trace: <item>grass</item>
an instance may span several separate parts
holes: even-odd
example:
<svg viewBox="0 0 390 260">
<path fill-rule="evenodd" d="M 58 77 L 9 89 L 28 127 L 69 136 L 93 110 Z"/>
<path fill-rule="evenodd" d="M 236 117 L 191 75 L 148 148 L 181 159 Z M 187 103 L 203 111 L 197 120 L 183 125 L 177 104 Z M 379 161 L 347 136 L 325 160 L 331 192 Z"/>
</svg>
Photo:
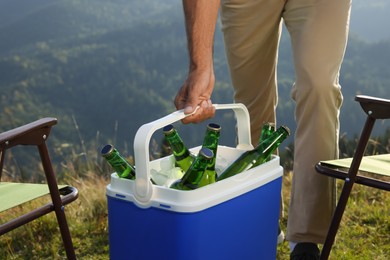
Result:
<svg viewBox="0 0 390 260">
<path fill-rule="evenodd" d="M 109 251 L 107 217 L 107 200 L 105 194 L 105 188 L 109 181 L 109 169 L 105 169 L 97 163 L 85 167 L 81 167 L 68 162 L 64 167 L 64 173 L 60 175 L 61 182 L 70 184 L 78 188 L 80 196 L 76 201 L 65 208 L 76 252 L 79 259 L 109 259 Z M 390 251 L 390 193 L 355 184 L 331 253 L 330 259 L 373 259 L 380 260 L 389 259 Z M 50 214 L 0 237 L 0 259 L 65 259 L 65 253 L 57 226 L 54 214 Z M 286 172 L 283 177 L 283 192 L 285 207 L 284 217 L 281 221 L 281 226 L 285 230 L 287 220 L 289 195 L 291 184 L 292 172 Z M 289 259 L 289 251 L 288 242 L 284 242 L 277 248 L 277 260 Z M 13 217 L 29 208 L 17 208 L 0 214 L 1 222 Z M 341 180 L 337 184 L 341 186 Z"/>
<path fill-rule="evenodd" d="M 329 259 L 333 259 L 337 260 L 341 259 L 366 260 L 385 260 L 389 259 L 390 251 L 390 193 L 364 186 L 356 184 L 353 189 L 341 222 Z M 288 201 L 291 184 L 292 173 L 286 173 L 283 178 L 283 192 L 285 207 L 285 215 L 281 222 L 282 227 L 285 230 L 288 212 Z M 288 242 L 285 241 L 282 245 L 278 245 L 277 258 L 280 260 L 289 259 L 289 249 Z M 337 180 L 338 190 L 340 192 L 343 183 L 341 180 Z"/>
<path fill-rule="evenodd" d="M 89 174 L 85 177 L 81 178 L 71 178 L 74 180 L 66 182 L 78 188 L 79 192 L 79 198 L 74 202 L 66 206 L 66 213 L 74 245 L 76 249 L 76 254 L 79 259 L 108 259 L 108 254 L 109 248 L 108 244 L 107 209 L 105 194 L 105 186 L 109 183 L 107 179 L 95 174 Z M 0 237 L 0 259 L 66 259 L 66 256 L 57 224 L 54 213 L 45 216 Z M 0 216 L 2 221 L 18 215 L 22 212 L 24 212 L 35 205 L 46 202 L 50 198 L 45 197 L 35 202 L 30 203 L 27 208 L 16 208 Z"/>
</svg>

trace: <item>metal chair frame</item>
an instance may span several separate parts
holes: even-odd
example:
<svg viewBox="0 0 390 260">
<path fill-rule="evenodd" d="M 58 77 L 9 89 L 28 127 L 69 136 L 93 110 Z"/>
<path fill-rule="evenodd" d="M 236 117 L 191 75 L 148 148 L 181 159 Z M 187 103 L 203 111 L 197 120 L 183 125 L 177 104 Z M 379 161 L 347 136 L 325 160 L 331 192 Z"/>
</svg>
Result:
<svg viewBox="0 0 390 260">
<path fill-rule="evenodd" d="M 45 175 L 51 198 L 51 202 L 0 225 L 0 236 L 8 232 L 28 223 L 53 211 L 55 212 L 66 253 L 68 259 L 76 259 L 75 251 L 73 245 L 69 229 L 64 210 L 64 206 L 74 201 L 78 198 L 78 191 L 76 188 L 69 186 L 59 190 L 55 174 L 53 169 L 46 142 L 52 128 L 57 122 L 56 118 L 47 117 L 49 118 L 43 118 L 5 132 L 0 134 L 0 152 L 1 156 L 0 165 L 0 180 L 4 164 L 5 155 L 6 151 L 16 146 L 37 146 Z"/>
<path fill-rule="evenodd" d="M 341 169 L 335 169 L 319 162 L 315 167 L 318 172 L 325 175 L 344 180 L 344 184 L 341 192 L 325 242 L 321 252 L 321 260 L 328 259 L 338 229 L 350 195 L 352 188 L 355 183 L 383 190 L 390 191 L 390 182 L 360 175 L 358 175 L 361 162 L 367 145 L 371 135 L 372 130 L 377 119 L 390 119 L 390 100 L 361 95 L 356 95 L 355 100 L 359 103 L 364 111 L 367 115 L 366 121 L 359 139 L 356 150 L 353 156 L 351 165 L 347 172 Z"/>
</svg>

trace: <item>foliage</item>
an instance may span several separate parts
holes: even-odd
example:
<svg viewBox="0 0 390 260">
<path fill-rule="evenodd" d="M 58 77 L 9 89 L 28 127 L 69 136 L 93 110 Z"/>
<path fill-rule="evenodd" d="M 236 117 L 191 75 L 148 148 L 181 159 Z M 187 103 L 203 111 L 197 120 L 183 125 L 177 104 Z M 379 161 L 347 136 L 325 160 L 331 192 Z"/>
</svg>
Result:
<svg viewBox="0 0 390 260">
<path fill-rule="evenodd" d="M 87 147 L 88 155 L 81 159 L 79 155 L 75 154 L 65 159 L 62 168 L 56 168 L 60 179 L 60 183 L 68 183 L 78 188 L 80 196 L 75 202 L 66 206 L 66 213 L 77 255 L 79 259 L 109 259 L 109 244 L 108 237 L 109 229 L 107 221 L 108 216 L 105 189 L 110 181 L 108 177 L 111 171 L 107 163 L 103 161 L 96 151 L 96 147 Z M 387 259 L 390 252 L 390 242 L 388 234 L 390 230 L 389 209 L 390 197 L 388 192 L 380 191 L 366 187 L 355 185 L 337 235 L 337 239 L 331 253 L 331 259 Z M 0 237 L 0 259 L 65 259 L 65 254 L 55 217 L 53 213 L 4 235 Z M 284 214 L 281 220 L 281 226 L 285 230 L 288 214 L 289 193 L 291 186 L 292 171 L 285 170 L 283 181 Z M 289 250 L 288 243 L 284 242 L 278 246 L 277 259 L 289 259 Z M 2 221 L 9 219 L 29 209 L 25 208 L 16 208 L 0 215 Z M 339 188 L 342 182 L 338 182 Z M 133 160 L 129 156 L 128 160 Z"/>
<path fill-rule="evenodd" d="M 98 155 L 99 147 L 110 141 L 132 160 L 133 137 L 140 126 L 174 111 L 172 100 L 187 71 L 186 43 L 181 4 L 179 0 L 154 1 L 148 0 L 118 0 L 114 1 L 98 0 L 0 0 L 0 34 L 4 36 L 0 42 L 0 131 L 4 131 L 41 117 L 53 116 L 59 119 L 50 139 L 56 172 L 61 180 L 70 183 L 80 189 L 80 197 L 76 203 L 68 206 L 67 211 L 77 255 L 82 259 L 108 259 L 108 233 L 105 188 L 110 170 Z M 340 81 L 343 88 L 344 102 L 341 112 L 341 135 L 340 144 L 342 157 L 351 156 L 356 145 L 356 139 L 364 120 L 364 115 L 352 99 L 358 93 L 389 98 L 390 70 L 388 63 L 390 56 L 389 40 L 367 42 L 351 34 L 340 77 Z M 390 199 L 387 194 L 356 186 L 352 196 L 338 236 L 338 241 L 332 253 L 335 259 L 384 259 L 390 254 L 389 241 L 389 209 Z M 65 256 L 53 216 L 47 216 L 0 238 L 0 259 L 61 259 Z M 281 40 L 278 78 L 279 88 L 278 123 L 287 125 L 294 131 L 294 105 L 289 96 L 294 77 L 288 34 L 284 33 Z M 231 103 L 233 94 L 226 63 L 220 25 L 215 36 L 215 66 L 217 82 L 213 96 L 214 103 Z M 40 169 L 29 151 L 22 150 L 7 154 L 11 162 L 2 177 L 33 178 L 41 180 Z M 380 122 L 375 132 L 377 137 L 373 137 L 367 150 L 369 154 L 389 152 L 390 131 L 387 124 Z M 290 143 L 281 150 L 282 165 L 286 170 L 283 189 L 286 207 L 288 203 L 294 146 Z M 215 120 L 223 122 L 224 132 L 222 139 L 229 143 L 235 140 L 234 119 L 231 114 L 218 115 Z M 183 137 L 190 148 L 199 144 L 204 125 L 187 127 L 183 133 Z M 288 259 L 288 244 L 278 246 L 278 259 Z M 152 143 L 158 146 L 159 140 L 158 136 Z M 288 211 L 282 221 L 284 228 Z M 159 157 L 158 150 L 153 156 Z"/>
<path fill-rule="evenodd" d="M 131 148 L 136 131 L 143 124 L 154 120 L 174 110 L 172 100 L 187 71 L 187 56 L 181 4 L 178 0 L 160 2 L 135 0 L 131 1 L 50 0 L 40 0 L 32 4 L 28 0 L 18 1 L 3 0 L 0 4 L 0 33 L 7 36 L 0 43 L 0 91 L 1 105 L 0 110 L 1 130 L 5 130 L 44 116 L 53 116 L 60 119 L 55 141 L 59 146 L 64 143 L 76 147 L 81 135 L 86 143 L 101 143 L 113 142 L 120 149 Z M 341 132 L 351 136 L 355 134 L 363 119 L 352 97 L 359 93 L 389 97 L 389 67 L 390 45 L 388 41 L 368 43 L 351 34 L 340 80 L 345 98 L 341 113 Z M 283 33 L 279 58 L 279 91 L 278 122 L 289 126 L 294 134 L 294 105 L 289 96 L 294 77 L 288 34 Z M 214 103 L 231 103 L 233 94 L 225 58 L 221 31 L 218 25 L 215 41 L 215 65 L 217 82 L 213 96 Z M 193 131 L 188 131 L 187 137 L 191 145 L 200 143 Z"/>
<path fill-rule="evenodd" d="M 389 206 L 390 199 L 389 192 L 374 189 L 360 185 L 355 185 L 353 189 L 336 236 L 336 240 L 332 248 L 329 259 L 370 259 L 383 260 L 387 259 L 390 252 L 390 238 L 388 234 L 390 226 L 389 223 L 390 210 Z M 285 173 L 283 180 L 284 216 L 281 222 L 282 228 L 285 228 L 287 223 L 289 195 L 291 184 L 292 173 Z M 289 246 L 287 242 L 278 245 L 277 260 L 285 260 L 289 259 Z M 338 190 L 341 190 L 342 181 L 338 179 L 337 184 Z"/>
</svg>

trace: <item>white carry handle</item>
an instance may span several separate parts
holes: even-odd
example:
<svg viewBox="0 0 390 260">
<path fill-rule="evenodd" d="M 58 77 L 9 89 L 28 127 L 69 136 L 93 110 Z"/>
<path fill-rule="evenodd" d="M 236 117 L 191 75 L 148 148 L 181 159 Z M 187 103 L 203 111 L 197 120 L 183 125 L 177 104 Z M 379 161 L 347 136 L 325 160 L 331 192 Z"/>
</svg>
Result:
<svg viewBox="0 0 390 260">
<path fill-rule="evenodd" d="M 153 186 L 150 181 L 150 173 L 149 146 L 151 137 L 155 131 L 180 120 L 189 115 L 184 114 L 184 110 L 179 110 L 155 121 L 142 125 L 138 130 L 135 136 L 134 144 L 135 162 L 136 168 L 135 191 L 134 196 L 139 204 L 147 206 L 152 196 L 153 190 Z M 238 149 L 252 149 L 253 147 L 251 143 L 250 130 L 250 120 L 248 110 L 243 104 L 238 103 L 236 104 L 214 104 L 215 110 L 231 109 L 235 112 L 237 123 Z"/>
</svg>

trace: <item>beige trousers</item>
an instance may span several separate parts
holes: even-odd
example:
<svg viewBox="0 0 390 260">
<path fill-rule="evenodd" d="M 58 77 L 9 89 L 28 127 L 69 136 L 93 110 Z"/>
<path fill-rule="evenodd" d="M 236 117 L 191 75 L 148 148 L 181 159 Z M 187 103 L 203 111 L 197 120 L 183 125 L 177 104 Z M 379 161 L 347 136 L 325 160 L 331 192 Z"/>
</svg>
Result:
<svg viewBox="0 0 390 260">
<path fill-rule="evenodd" d="M 221 0 L 221 19 L 228 63 L 235 92 L 234 97 L 235 101 L 246 105 L 250 113 L 251 119 L 252 143 L 257 143 L 263 122 L 276 122 L 275 110 L 278 100 L 276 71 L 282 20 L 290 33 L 295 71 L 295 82 L 292 88 L 291 95 L 296 104 L 295 117 L 297 125 L 295 133 L 294 170 L 290 204 L 288 214 L 287 238 L 289 241 L 323 243 L 325 239 L 335 205 L 335 180 L 316 173 L 314 167 L 317 161 L 338 158 L 339 118 L 339 110 L 343 99 L 339 82 L 339 72 L 345 51 L 348 35 L 351 0 Z"/>
</svg>

